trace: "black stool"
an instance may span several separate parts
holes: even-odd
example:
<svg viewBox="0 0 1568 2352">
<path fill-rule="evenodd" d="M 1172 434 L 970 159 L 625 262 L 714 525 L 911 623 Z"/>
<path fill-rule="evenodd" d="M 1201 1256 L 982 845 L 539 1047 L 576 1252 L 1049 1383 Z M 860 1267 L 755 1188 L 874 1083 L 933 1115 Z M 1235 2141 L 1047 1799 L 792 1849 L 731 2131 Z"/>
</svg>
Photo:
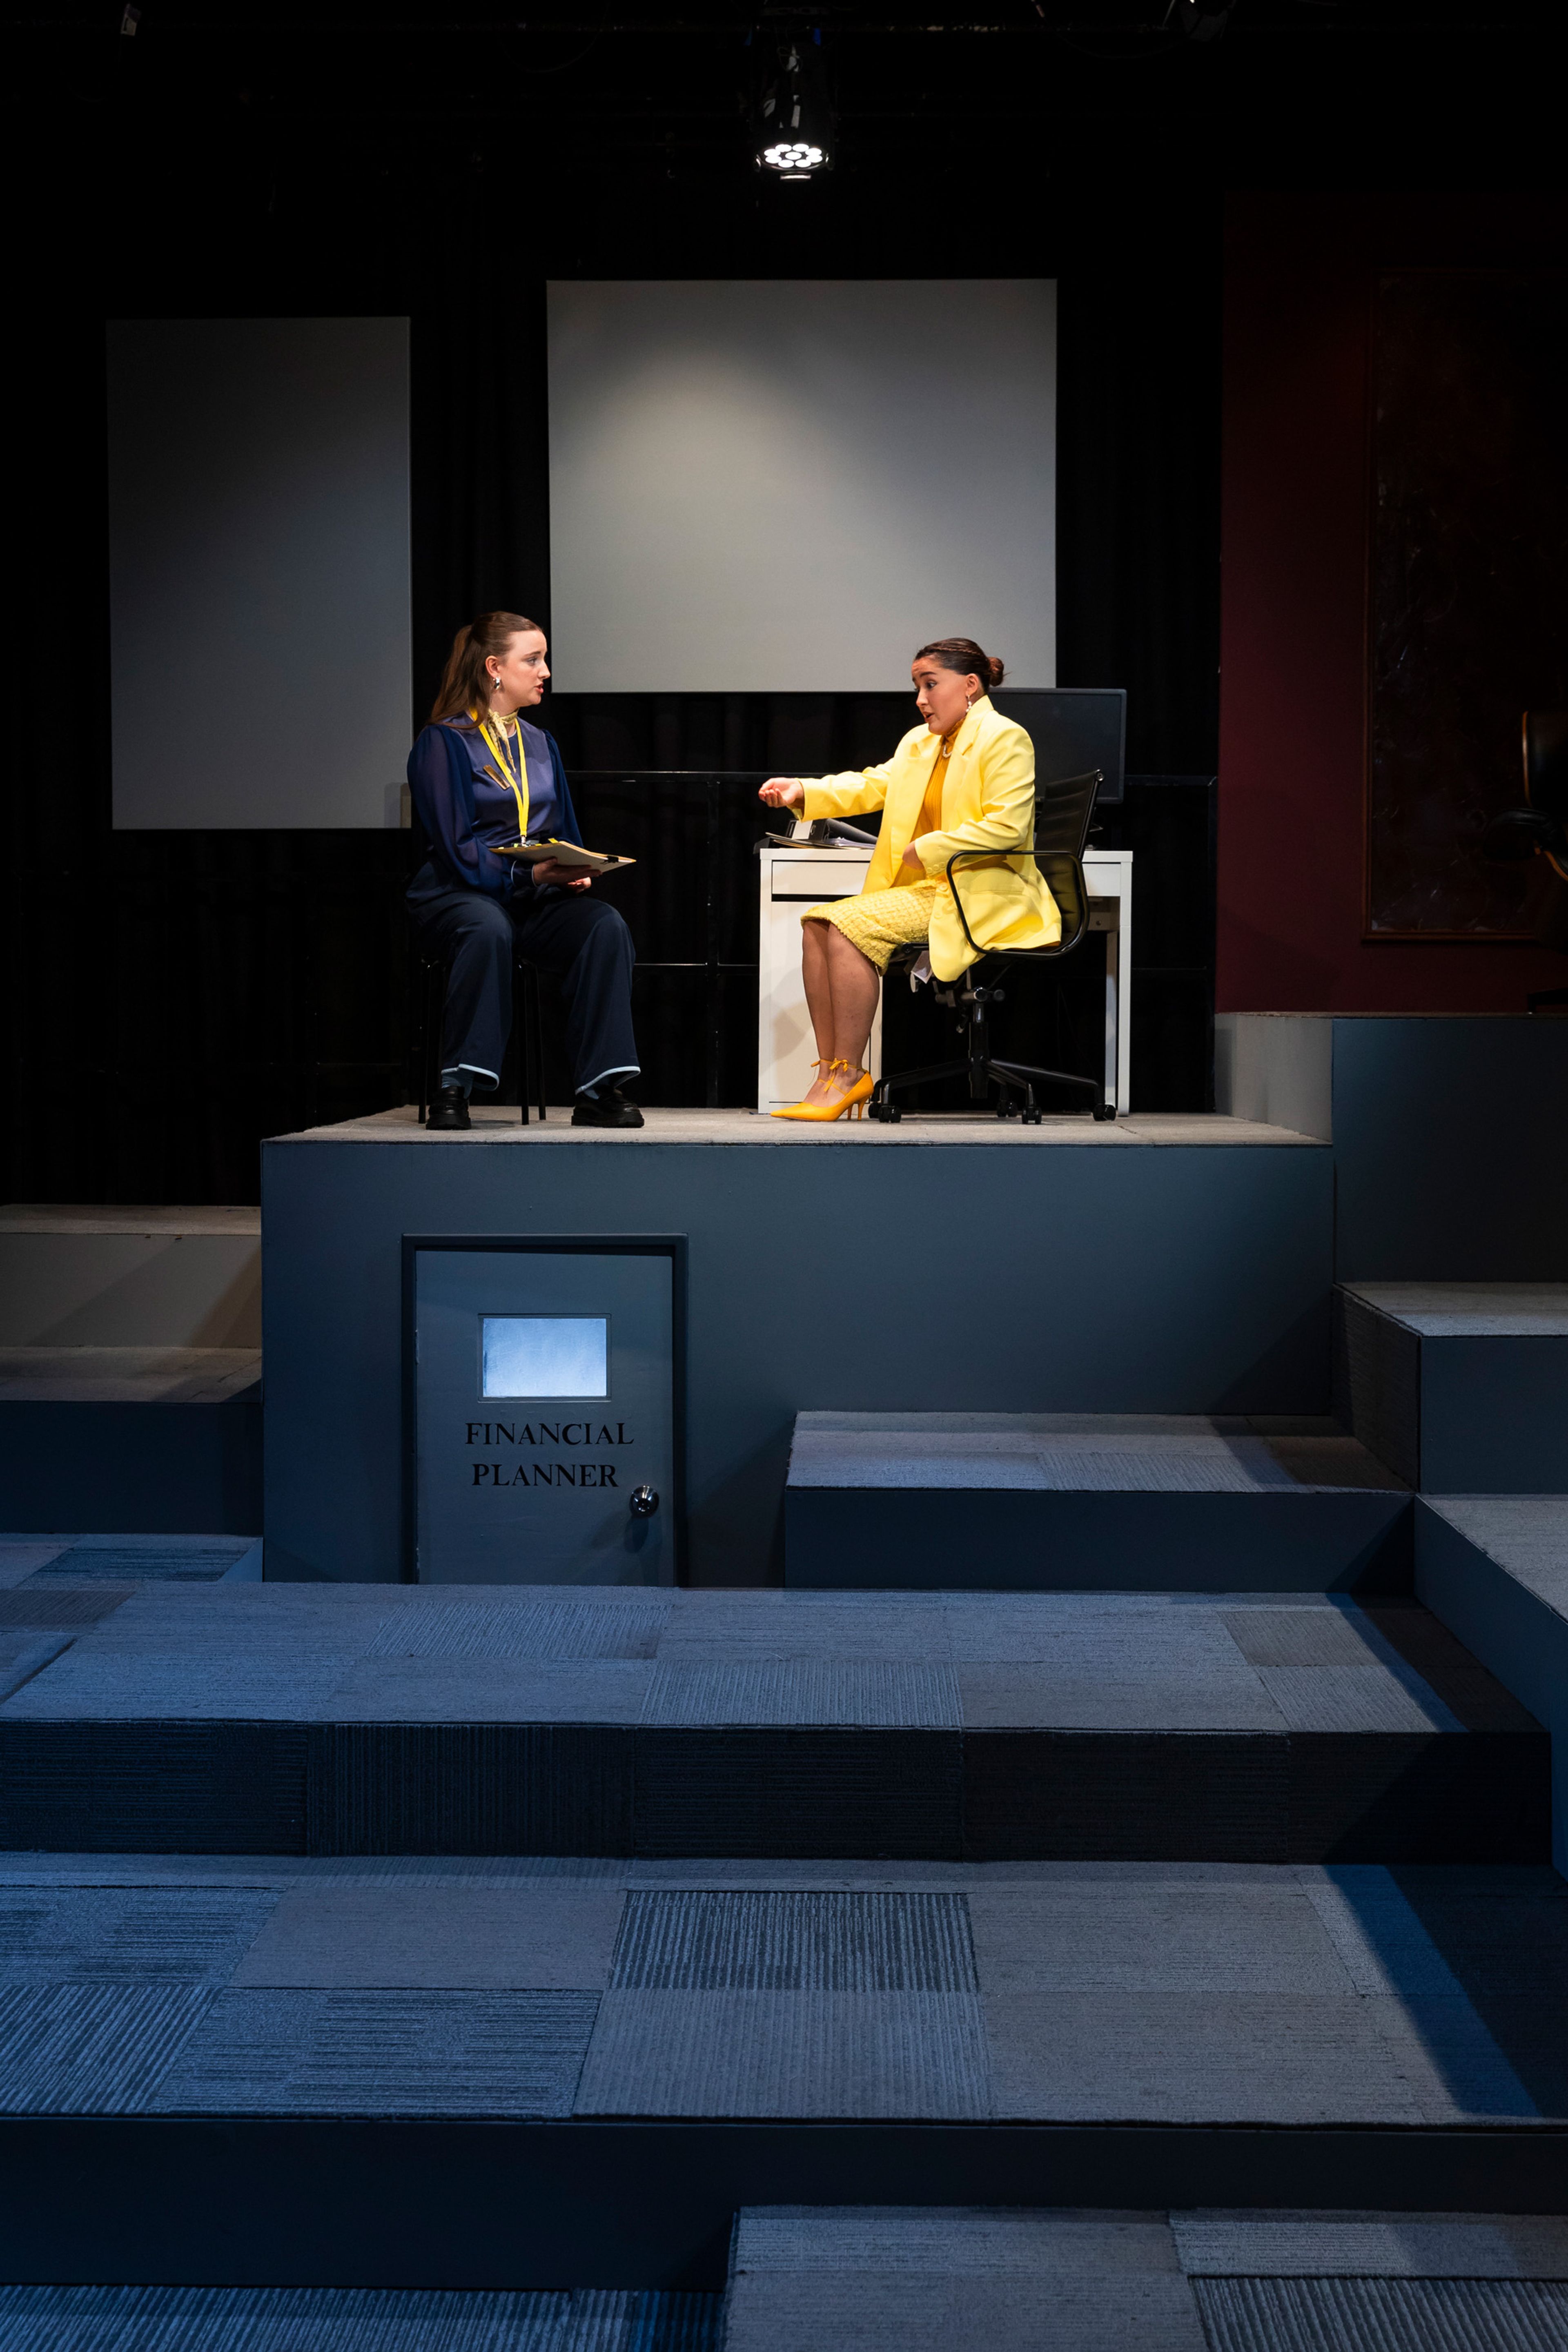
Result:
<svg viewBox="0 0 1568 2352">
<path fill-rule="evenodd" d="M 418 1083 L 418 1123 L 426 1124 L 428 1108 L 438 1084 L 441 1033 L 448 970 L 446 961 L 414 947 L 413 1044 Z M 519 1065 L 520 1123 L 530 1123 L 530 1096 L 536 1091 L 539 1121 L 546 1121 L 543 1040 L 537 965 L 514 950 L 514 1032 L 518 1040 Z"/>
</svg>

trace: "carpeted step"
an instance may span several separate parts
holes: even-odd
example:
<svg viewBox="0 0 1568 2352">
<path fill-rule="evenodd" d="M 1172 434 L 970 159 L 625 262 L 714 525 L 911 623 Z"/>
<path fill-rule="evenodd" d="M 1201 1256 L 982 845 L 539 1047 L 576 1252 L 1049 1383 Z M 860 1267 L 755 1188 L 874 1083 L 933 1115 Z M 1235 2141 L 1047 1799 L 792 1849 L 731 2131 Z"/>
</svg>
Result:
<svg viewBox="0 0 1568 2352">
<path fill-rule="evenodd" d="M 746 2209 L 737 2217 L 725 2352 L 883 2352 L 954 2347 L 961 2352 L 1504 2352 L 1568 2345 L 1568 2225 L 1529 2216 L 1190 2212 L 801 2208 Z"/>
<path fill-rule="evenodd" d="M 19 1685 L 0 1705 L 0 1843 L 26 1849 L 243 1853 L 825 1856 L 1532 1863 L 1549 1852 L 1548 1738 L 1535 1720 L 1417 1603 L 1306 1595 L 976 1595 L 685 1591 L 181 1583 L 72 1583 L 44 1567 L 0 1596 L 0 1639 L 15 1643 Z"/>
<path fill-rule="evenodd" d="M 813 1412 L 797 1414 L 785 1495 L 785 1580 L 791 1587 L 886 1590 L 1313 1592 L 1409 1589 L 1410 1497 L 1405 1484 L 1331 1422 L 1148 1415 Z"/>
<path fill-rule="evenodd" d="M 1568 1888 L 1548 1869 L 1342 1870 L 1109 1864 L 929 1865 L 372 1860 L 331 1863 L 10 1856 L 0 1874 L 0 2278 L 38 2284 L 211 2284 L 215 2269 L 250 2286 L 720 2289 L 733 2212 L 745 2204 L 1280 2206 L 1553 2212 L 1568 2203 Z M 1203 2243 L 1214 2275 L 1289 2271 L 1287 2242 L 1238 2263 L 1220 2217 Z"/>
</svg>

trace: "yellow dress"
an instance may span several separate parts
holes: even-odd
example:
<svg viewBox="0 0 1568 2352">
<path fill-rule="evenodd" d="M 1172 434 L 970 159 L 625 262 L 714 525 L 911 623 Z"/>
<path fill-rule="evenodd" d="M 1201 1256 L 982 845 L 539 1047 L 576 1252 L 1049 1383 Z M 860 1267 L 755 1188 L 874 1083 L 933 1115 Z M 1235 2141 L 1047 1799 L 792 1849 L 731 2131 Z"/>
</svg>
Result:
<svg viewBox="0 0 1568 2352">
<path fill-rule="evenodd" d="M 831 922 L 869 961 L 879 974 L 885 974 L 892 952 L 898 946 L 925 944 L 930 933 L 931 907 L 938 897 L 949 895 L 946 878 L 894 883 L 890 887 L 812 907 L 803 914 L 802 921 L 816 919 Z M 947 761 L 939 755 L 921 807 L 916 832 L 921 835 L 937 832 L 941 827 L 942 779 Z"/>
<path fill-rule="evenodd" d="M 1046 947 L 1060 937 L 1059 913 L 1031 854 L 1035 811 L 1034 749 L 1026 731 L 995 710 L 988 697 L 981 696 L 959 727 L 947 761 L 928 728 L 910 729 L 889 760 L 873 768 L 805 782 L 804 814 L 808 820 L 881 809 L 884 822 L 859 897 L 810 907 L 802 919 L 830 922 L 882 973 L 895 947 L 928 940 L 933 974 L 943 982 L 956 978 L 986 949 Z M 957 873 L 971 942 L 946 878 L 947 862 L 957 852 L 967 856 Z M 912 849 L 924 878 L 901 883 L 897 878 L 906 846 Z"/>
</svg>

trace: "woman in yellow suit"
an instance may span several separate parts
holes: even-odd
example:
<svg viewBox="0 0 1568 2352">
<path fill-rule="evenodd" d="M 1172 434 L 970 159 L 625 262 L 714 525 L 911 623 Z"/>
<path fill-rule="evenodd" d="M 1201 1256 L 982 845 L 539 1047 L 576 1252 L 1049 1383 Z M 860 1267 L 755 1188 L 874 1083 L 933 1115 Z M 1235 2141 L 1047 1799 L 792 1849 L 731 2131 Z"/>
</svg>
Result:
<svg viewBox="0 0 1568 2352">
<path fill-rule="evenodd" d="M 958 851 L 997 853 L 958 868 L 964 914 L 978 949 L 1047 947 L 1060 937 L 1059 911 L 1033 860 L 1035 784 L 1033 747 L 1027 732 L 995 710 L 986 689 L 1002 682 L 1005 667 L 969 638 L 949 637 L 923 646 L 910 668 L 923 725 L 906 735 L 890 759 L 873 768 L 813 781 L 773 778 L 760 789 L 764 804 L 800 811 L 808 820 L 883 810 L 879 838 L 858 897 L 810 908 L 803 918 L 803 981 L 817 1047 L 817 1076 L 803 1101 L 773 1115 L 823 1122 L 858 1112 L 874 1089 L 863 1065 L 882 974 L 896 946 L 926 942 L 935 979 L 952 982 L 974 961 L 946 877 L 947 863 Z"/>
</svg>

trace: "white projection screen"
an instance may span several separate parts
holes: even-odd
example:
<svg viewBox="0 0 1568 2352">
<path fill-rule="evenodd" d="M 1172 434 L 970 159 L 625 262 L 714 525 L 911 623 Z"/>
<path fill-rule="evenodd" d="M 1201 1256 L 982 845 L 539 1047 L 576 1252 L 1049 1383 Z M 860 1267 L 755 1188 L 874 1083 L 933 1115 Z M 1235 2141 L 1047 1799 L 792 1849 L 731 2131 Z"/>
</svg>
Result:
<svg viewBox="0 0 1568 2352">
<path fill-rule="evenodd" d="M 108 338 L 113 823 L 118 829 L 374 828 L 398 824 L 411 719 L 408 322 L 397 317 L 115 321 Z"/>
<path fill-rule="evenodd" d="M 920 642 L 962 632 L 1004 657 L 1017 686 L 1055 685 L 1056 286 L 1050 279 L 1002 280 L 560 281 L 548 288 L 552 662 L 557 688 L 571 692 L 897 690 Z"/>
</svg>

